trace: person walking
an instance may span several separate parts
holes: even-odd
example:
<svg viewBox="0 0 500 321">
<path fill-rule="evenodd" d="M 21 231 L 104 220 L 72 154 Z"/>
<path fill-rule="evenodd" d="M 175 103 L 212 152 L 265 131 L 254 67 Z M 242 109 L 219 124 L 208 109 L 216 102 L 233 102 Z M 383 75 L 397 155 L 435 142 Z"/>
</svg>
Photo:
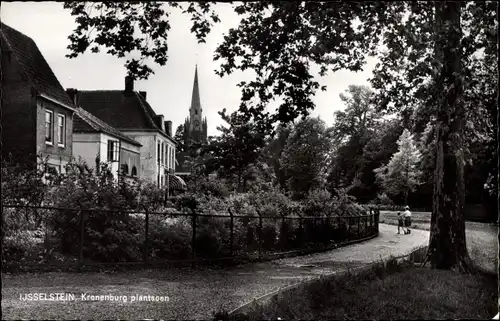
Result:
<svg viewBox="0 0 500 321">
<path fill-rule="evenodd" d="M 404 227 L 404 218 L 401 214 L 401 212 L 399 212 L 397 213 L 398 219 L 398 233 L 396 234 L 400 234 L 400 229 L 402 229 L 405 235 L 406 233 Z"/>
<path fill-rule="evenodd" d="M 410 228 L 411 226 L 411 215 L 412 215 L 410 211 L 408 206 L 405 206 L 404 219 L 404 221 L 406 229 L 405 234 L 410 234 L 411 232 Z"/>
</svg>

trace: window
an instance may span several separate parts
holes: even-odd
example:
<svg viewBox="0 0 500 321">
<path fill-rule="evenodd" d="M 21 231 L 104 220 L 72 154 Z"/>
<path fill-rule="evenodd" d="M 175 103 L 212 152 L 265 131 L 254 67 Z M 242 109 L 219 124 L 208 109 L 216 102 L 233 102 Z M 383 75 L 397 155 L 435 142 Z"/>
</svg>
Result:
<svg viewBox="0 0 500 321">
<path fill-rule="evenodd" d="M 57 139 L 59 147 L 60 146 L 64 146 L 65 142 L 65 116 L 61 114 L 58 114 L 57 135 Z"/>
<path fill-rule="evenodd" d="M 45 140 L 47 144 L 52 144 L 53 126 L 53 112 L 49 110 L 46 110 L 45 113 Z"/>
<path fill-rule="evenodd" d="M 164 164 L 165 159 L 164 154 L 164 146 L 165 148 L 163 141 L 161 144 L 161 164 Z"/>
<path fill-rule="evenodd" d="M 158 164 L 160 164 L 160 160 L 161 156 L 160 157 L 160 152 L 161 146 L 160 148 L 160 143 L 158 140 L 157 149 L 157 160 Z"/>
<path fill-rule="evenodd" d="M 133 166 L 131 171 L 131 175 L 133 176 L 137 176 L 137 170 L 136 166 Z"/>
<path fill-rule="evenodd" d="M 170 147 L 167 145 L 165 149 L 165 165 L 168 169 L 168 163 L 170 159 L 169 157 L 170 157 L 169 153 L 170 151 Z"/>
<path fill-rule="evenodd" d="M 122 175 L 128 175 L 129 173 L 129 169 L 127 164 L 123 164 L 122 163 L 121 168 Z"/>
<path fill-rule="evenodd" d="M 171 168 L 174 168 L 175 160 L 175 150 L 173 147 L 171 150 Z"/>
<path fill-rule="evenodd" d="M 112 140 L 108 140 L 107 153 L 107 160 L 110 162 L 117 162 L 119 157 L 119 141 Z"/>
<path fill-rule="evenodd" d="M 165 153 L 167 155 L 165 155 L 167 162 L 166 167 L 169 168 L 170 166 L 170 146 L 167 145 L 167 147 Z"/>
</svg>

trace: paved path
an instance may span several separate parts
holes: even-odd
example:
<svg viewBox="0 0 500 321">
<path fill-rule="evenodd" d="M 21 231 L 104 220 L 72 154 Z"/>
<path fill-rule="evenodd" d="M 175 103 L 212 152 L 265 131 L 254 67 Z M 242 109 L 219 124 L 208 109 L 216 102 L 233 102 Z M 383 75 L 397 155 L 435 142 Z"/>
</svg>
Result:
<svg viewBox="0 0 500 321">
<path fill-rule="evenodd" d="M 255 298 L 289 285 L 317 276 L 341 271 L 385 258 L 406 254 L 415 248 L 428 243 L 429 231 L 413 230 L 410 235 L 397 235 L 397 227 L 384 224 L 379 224 L 379 236 L 368 241 L 325 252 L 298 257 L 221 269 L 200 268 L 196 269 L 176 269 L 160 271 L 150 270 L 107 274 L 99 273 L 53 273 L 13 275 L 3 275 L 2 304 L 3 319 L 161 319 L 206 319 L 211 317 L 212 312 L 221 308 L 231 310 Z M 132 296 L 136 294 L 169 296 L 170 301 L 166 303 L 136 302 L 87 302 L 80 299 L 81 294 L 86 292 L 101 295 L 107 294 Z M 35 292 L 51 293 L 58 292 L 70 292 L 76 294 L 76 301 L 57 302 L 23 301 L 19 300 L 19 294 Z"/>
</svg>

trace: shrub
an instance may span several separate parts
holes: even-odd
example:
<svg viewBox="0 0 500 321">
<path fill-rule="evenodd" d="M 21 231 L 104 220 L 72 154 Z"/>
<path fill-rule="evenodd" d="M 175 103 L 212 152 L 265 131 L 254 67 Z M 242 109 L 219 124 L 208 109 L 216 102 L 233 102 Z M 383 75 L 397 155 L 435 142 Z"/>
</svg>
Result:
<svg viewBox="0 0 500 321">
<path fill-rule="evenodd" d="M 229 245 L 230 231 L 227 220 L 222 218 L 199 217 L 197 222 L 195 250 L 198 257 L 209 258 L 224 256 L 229 252 Z"/>
<path fill-rule="evenodd" d="M 188 189 L 190 193 L 198 194 L 202 194 L 219 198 L 226 198 L 230 195 L 228 184 L 224 179 L 217 177 L 210 177 L 203 175 L 194 175 L 193 177 L 189 177 L 186 182 Z"/>
<path fill-rule="evenodd" d="M 53 168 L 47 166 L 47 159 L 39 158 L 39 164 L 35 167 L 22 167 L 10 160 L 2 159 L 2 199 L 3 203 L 11 204 L 40 205 L 46 197 L 48 189 L 46 178 L 49 176 L 56 179 L 57 174 Z"/>
<path fill-rule="evenodd" d="M 212 195 L 199 194 L 195 196 L 197 203 L 197 213 L 210 214 L 228 214 L 229 216 L 228 209 L 228 203 L 224 199 L 218 198 Z"/>
<path fill-rule="evenodd" d="M 27 231 L 29 230 L 20 230 L 12 233 L 4 238 L 2 246 L 3 254 L 3 263 L 11 263 L 15 262 L 20 263 L 28 261 L 30 257 L 37 257 L 44 250 L 42 245 L 43 241 L 43 231 L 37 230 Z"/>
<path fill-rule="evenodd" d="M 96 175 L 86 164 L 71 162 L 67 167 L 67 171 L 56 190 L 51 194 L 55 207 L 81 209 L 85 211 L 63 210 L 53 214 L 51 223 L 60 241 L 59 246 L 62 252 L 68 254 L 77 254 L 80 237 L 80 217 L 83 213 L 85 218 L 84 239 L 84 254 L 85 258 L 101 261 L 136 261 L 141 260 L 143 252 L 144 232 L 144 221 L 120 211 L 137 209 L 152 211 L 159 211 L 164 209 L 165 199 L 165 191 L 157 188 L 153 183 L 141 181 L 131 183 L 113 180 L 106 164 L 102 164 Z"/>
<path fill-rule="evenodd" d="M 336 195 L 332 198 L 332 208 L 334 215 L 342 217 L 349 217 L 362 215 L 366 215 L 366 209 L 359 205 L 360 204 L 355 203 L 356 199 L 352 196 L 346 193 L 345 189 L 336 189 Z"/>
<path fill-rule="evenodd" d="M 172 218 L 165 218 L 158 215 L 154 215 L 150 217 L 149 232 L 149 247 L 152 259 L 156 258 L 170 260 L 178 260 L 189 259 L 191 254 L 191 236 L 192 230 L 189 222 L 189 218 L 184 217 Z"/>
<path fill-rule="evenodd" d="M 386 205 L 390 206 L 394 205 L 394 203 L 390 197 L 385 193 L 381 193 L 383 194 L 378 194 L 377 197 L 378 203 L 376 204 Z"/>
<path fill-rule="evenodd" d="M 330 216 L 332 211 L 332 197 L 330 193 L 326 190 L 322 189 L 315 189 L 310 191 L 307 197 L 304 201 L 304 213 L 308 216 Z"/>
</svg>

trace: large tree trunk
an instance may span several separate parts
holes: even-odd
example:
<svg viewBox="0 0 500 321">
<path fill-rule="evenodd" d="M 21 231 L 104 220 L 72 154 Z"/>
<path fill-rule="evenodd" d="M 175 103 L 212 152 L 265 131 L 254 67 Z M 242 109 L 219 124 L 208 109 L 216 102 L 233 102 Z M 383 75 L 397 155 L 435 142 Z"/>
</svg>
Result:
<svg viewBox="0 0 500 321">
<path fill-rule="evenodd" d="M 465 272 L 472 271 L 471 261 L 466 247 L 465 222 L 463 213 L 465 192 L 464 181 L 463 139 L 464 119 L 464 107 L 462 101 L 461 64 L 460 41 L 461 33 L 460 18 L 461 2 L 443 2 L 435 1 L 436 39 L 436 58 L 443 63 L 436 85 L 437 111 L 437 132 L 436 161 L 433 196 L 433 208 L 431 220 L 431 228 L 428 254 L 432 268 L 457 270 Z"/>
</svg>

